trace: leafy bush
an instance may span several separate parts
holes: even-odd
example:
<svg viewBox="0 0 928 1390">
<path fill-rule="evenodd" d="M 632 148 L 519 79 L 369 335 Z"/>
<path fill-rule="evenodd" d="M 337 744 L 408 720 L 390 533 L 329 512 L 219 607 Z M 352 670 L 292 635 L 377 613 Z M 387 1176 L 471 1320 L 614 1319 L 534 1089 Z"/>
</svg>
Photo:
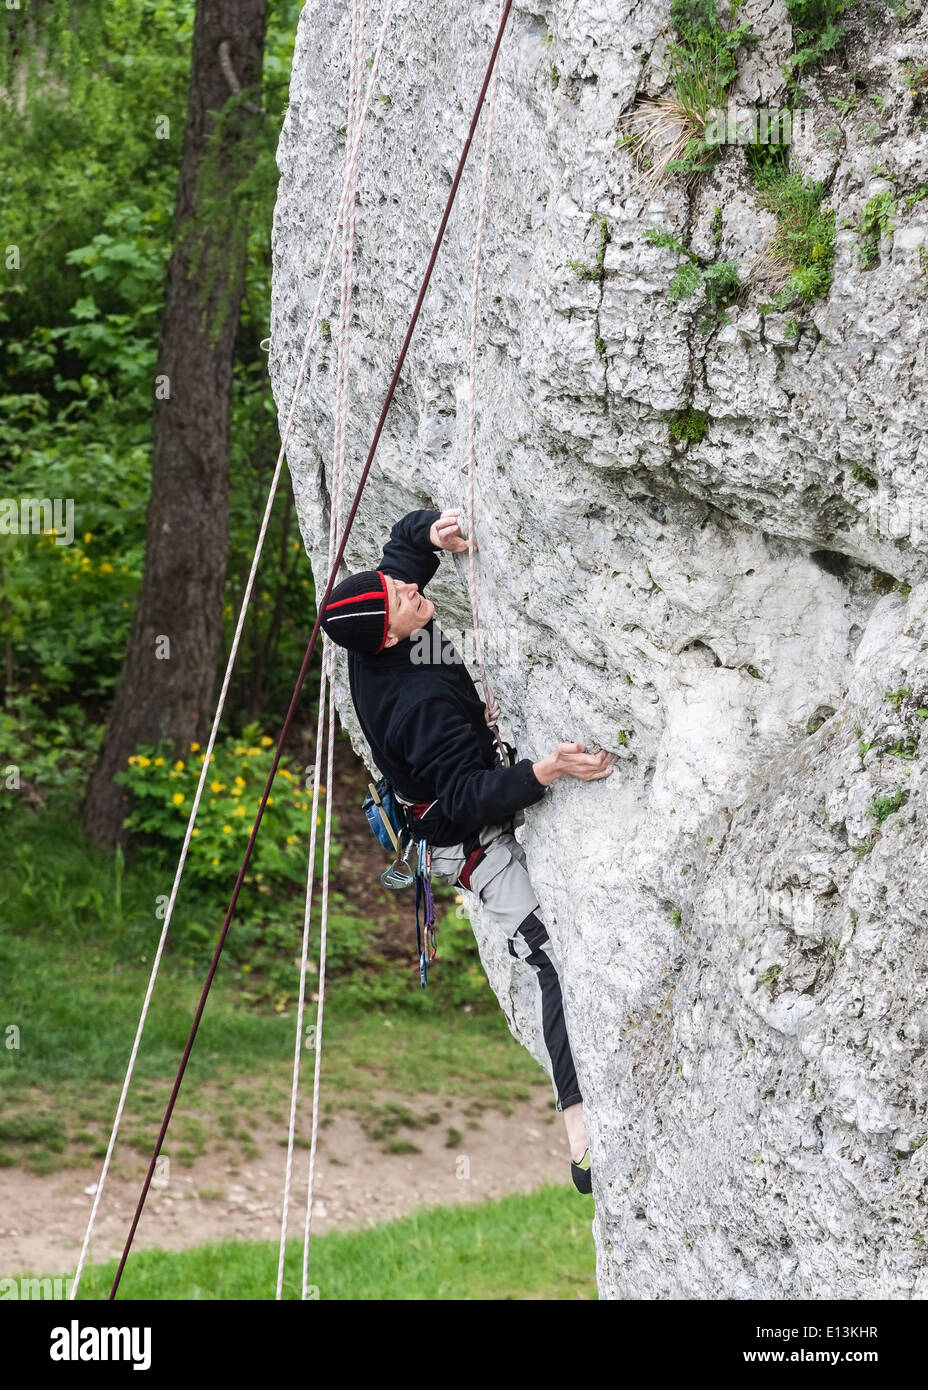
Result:
<svg viewBox="0 0 928 1390">
<path fill-rule="evenodd" d="M 208 887 L 217 882 L 234 882 L 274 758 L 274 741 L 254 724 L 245 727 L 242 740 L 230 738 L 216 744 L 201 803 L 202 819 L 194 828 L 187 870 L 193 880 Z M 115 780 L 133 791 L 134 806 L 124 825 L 146 836 L 146 843 L 172 849 L 183 838 L 205 757 L 198 743 L 190 744 L 191 758 L 171 758 L 168 746 L 139 748 L 130 758 L 127 770 L 116 774 Z M 250 864 L 250 876 L 263 892 L 304 885 L 306 873 L 304 848 L 309 843 L 312 794 L 304 785 L 301 775 L 282 764 L 278 767 Z M 321 834 L 317 846 L 317 872 L 322 870 Z M 320 824 L 326 789 L 320 787 Z M 333 845 L 332 865 L 337 861 L 338 849 Z"/>
</svg>

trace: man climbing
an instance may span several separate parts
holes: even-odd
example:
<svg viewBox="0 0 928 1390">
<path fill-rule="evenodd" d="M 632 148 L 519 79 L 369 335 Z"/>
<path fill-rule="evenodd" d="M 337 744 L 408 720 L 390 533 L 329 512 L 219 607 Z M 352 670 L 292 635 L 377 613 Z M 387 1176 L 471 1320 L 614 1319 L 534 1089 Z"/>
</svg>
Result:
<svg viewBox="0 0 928 1390">
<path fill-rule="evenodd" d="M 588 754 L 580 743 L 563 743 L 541 760 L 522 759 L 507 767 L 500 763 L 484 703 L 455 648 L 433 624 L 434 606 L 422 591 L 440 566 L 435 550 L 466 551 L 471 542 L 462 535 L 458 509 L 412 511 L 394 525 L 377 569 L 353 574 L 333 588 L 320 623 L 332 641 L 348 649 L 349 682 L 355 709 L 375 762 L 413 814 L 416 834 L 432 847 L 432 877 L 474 891 L 506 934 L 510 953 L 532 966 L 538 986 L 537 1014 L 550 1062 L 557 1109 L 562 1112 L 570 1149 L 572 1179 L 581 1193 L 593 1191 L 582 1101 L 566 1029 L 560 984 L 540 906 L 527 874 L 525 852 L 512 833 L 525 808 L 541 799 L 553 783 L 565 775 L 589 782 L 611 775 L 614 754 Z"/>
</svg>

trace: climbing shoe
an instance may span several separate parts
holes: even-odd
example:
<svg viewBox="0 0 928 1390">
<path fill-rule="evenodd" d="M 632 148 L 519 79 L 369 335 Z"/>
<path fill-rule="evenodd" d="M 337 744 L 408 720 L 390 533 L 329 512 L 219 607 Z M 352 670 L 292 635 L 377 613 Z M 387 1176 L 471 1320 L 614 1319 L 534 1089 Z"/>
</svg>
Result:
<svg viewBox="0 0 928 1390">
<path fill-rule="evenodd" d="M 588 1194 L 592 1193 L 591 1159 L 589 1149 L 587 1149 L 579 1162 L 571 1161 L 571 1175 L 575 1186 L 581 1193 Z"/>
</svg>

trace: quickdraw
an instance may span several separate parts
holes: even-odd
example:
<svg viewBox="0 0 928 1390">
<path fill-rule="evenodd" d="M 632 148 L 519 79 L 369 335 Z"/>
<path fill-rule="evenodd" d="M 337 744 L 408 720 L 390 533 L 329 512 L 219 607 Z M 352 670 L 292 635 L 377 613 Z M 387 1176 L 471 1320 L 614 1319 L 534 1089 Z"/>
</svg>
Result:
<svg viewBox="0 0 928 1390">
<path fill-rule="evenodd" d="M 420 984 L 423 989 L 427 987 L 428 964 L 434 960 L 437 952 L 437 935 L 435 929 L 435 907 L 431 884 L 431 866 L 432 850 L 424 840 L 419 840 L 418 847 L 416 878 L 416 930 Z M 424 922 L 420 920 L 420 909 L 424 906 L 425 913 Z"/>
</svg>

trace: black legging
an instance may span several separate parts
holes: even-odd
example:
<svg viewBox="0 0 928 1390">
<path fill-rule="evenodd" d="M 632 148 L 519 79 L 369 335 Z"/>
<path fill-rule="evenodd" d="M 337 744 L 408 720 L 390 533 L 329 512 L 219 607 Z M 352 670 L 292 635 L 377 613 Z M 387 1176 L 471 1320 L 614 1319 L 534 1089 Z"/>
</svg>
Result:
<svg viewBox="0 0 928 1390">
<path fill-rule="evenodd" d="M 562 1110 L 582 1101 L 567 1033 L 560 983 L 555 966 L 544 949 L 549 943 L 546 926 L 533 911 L 523 921 L 516 933 L 524 938 L 531 950 L 525 960 L 536 970 L 541 994 L 541 1012 L 543 1037 L 552 1065 L 554 1083 L 558 1094 L 557 1109 Z M 510 940 L 509 948 L 512 955 L 520 959 Z"/>
</svg>

